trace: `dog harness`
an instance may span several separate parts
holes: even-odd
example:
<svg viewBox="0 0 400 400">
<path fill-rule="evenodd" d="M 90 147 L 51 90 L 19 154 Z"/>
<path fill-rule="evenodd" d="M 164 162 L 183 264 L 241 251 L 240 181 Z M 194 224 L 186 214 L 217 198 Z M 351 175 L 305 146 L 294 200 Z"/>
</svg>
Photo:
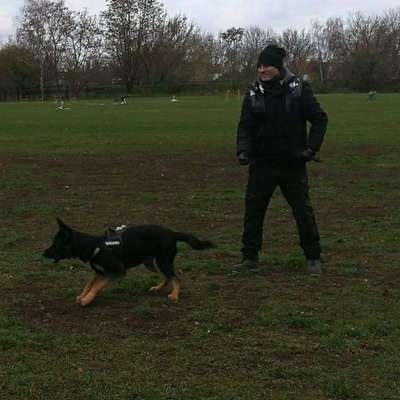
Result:
<svg viewBox="0 0 400 400">
<path fill-rule="evenodd" d="M 126 225 L 122 225 L 115 228 L 108 228 L 105 232 L 105 236 L 104 240 L 101 245 L 95 248 L 93 252 L 89 261 L 91 265 L 96 271 L 100 273 L 104 273 L 104 267 L 100 265 L 95 263 L 95 259 L 98 254 L 102 251 L 107 250 L 116 251 L 121 248 L 123 244 L 122 237 L 122 232 L 126 229 Z"/>
</svg>

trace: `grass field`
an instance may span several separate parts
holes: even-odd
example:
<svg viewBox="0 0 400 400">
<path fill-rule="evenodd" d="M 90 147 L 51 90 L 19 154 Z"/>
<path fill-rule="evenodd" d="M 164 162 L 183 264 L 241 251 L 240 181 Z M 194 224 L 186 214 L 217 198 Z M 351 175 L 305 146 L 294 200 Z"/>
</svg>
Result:
<svg viewBox="0 0 400 400">
<path fill-rule="evenodd" d="M 325 163 L 310 165 L 311 195 L 321 232 L 325 264 L 322 278 L 308 277 L 291 213 L 277 190 L 267 215 L 262 262 L 265 267 L 258 274 L 231 276 L 230 266 L 239 260 L 246 170 L 235 162 L 235 133 L 241 101 L 214 97 L 186 97 L 173 104 L 166 98 L 130 98 L 128 105 L 115 105 L 109 101 L 84 101 L 66 104 L 71 110 L 59 111 L 53 103 L 0 103 L 0 399 L 31 400 L 35 399 L 162 400 L 238 399 L 311 400 L 327 399 L 396 400 L 400 398 L 400 293 L 399 262 L 400 208 L 400 95 L 385 95 L 370 103 L 364 95 L 326 95 L 318 97 L 331 118 L 321 157 Z M 141 267 L 130 271 L 127 279 L 112 284 L 87 308 L 78 307 L 73 300 L 91 274 L 88 267 L 77 261 L 65 261 L 56 266 L 40 257 L 56 230 L 56 216 L 80 230 L 95 233 L 123 223 L 160 223 L 182 231 L 191 231 L 218 244 L 218 249 L 198 253 L 181 244 L 176 267 L 183 281 L 182 299 L 175 305 L 163 294 L 148 293 L 148 288 L 160 279 Z"/>
</svg>

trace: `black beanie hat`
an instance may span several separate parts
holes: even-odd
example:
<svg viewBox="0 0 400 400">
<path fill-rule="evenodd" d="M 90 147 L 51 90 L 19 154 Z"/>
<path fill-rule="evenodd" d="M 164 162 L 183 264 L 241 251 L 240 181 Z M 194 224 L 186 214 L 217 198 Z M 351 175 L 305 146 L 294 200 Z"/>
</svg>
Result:
<svg viewBox="0 0 400 400">
<path fill-rule="evenodd" d="M 260 54 L 257 63 L 257 68 L 261 65 L 271 66 L 275 67 L 280 70 L 282 69 L 283 65 L 283 60 L 286 56 L 286 51 L 282 48 L 276 45 L 269 45 L 263 49 Z"/>
</svg>

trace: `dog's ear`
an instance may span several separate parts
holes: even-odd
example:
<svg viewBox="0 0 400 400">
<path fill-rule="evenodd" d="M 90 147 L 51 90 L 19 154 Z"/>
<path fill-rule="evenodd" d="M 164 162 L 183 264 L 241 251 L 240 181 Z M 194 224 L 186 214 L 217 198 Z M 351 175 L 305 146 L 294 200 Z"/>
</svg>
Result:
<svg viewBox="0 0 400 400">
<path fill-rule="evenodd" d="M 72 229 L 61 220 L 62 219 L 57 218 L 57 222 L 59 226 L 60 230 L 64 231 L 71 232 Z"/>
</svg>

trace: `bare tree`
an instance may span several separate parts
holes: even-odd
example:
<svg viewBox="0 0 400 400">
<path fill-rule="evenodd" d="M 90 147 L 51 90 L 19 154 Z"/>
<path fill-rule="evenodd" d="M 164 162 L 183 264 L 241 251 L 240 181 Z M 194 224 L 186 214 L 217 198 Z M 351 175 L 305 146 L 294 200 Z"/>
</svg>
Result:
<svg viewBox="0 0 400 400">
<path fill-rule="evenodd" d="M 352 87 L 364 90 L 370 90 L 382 85 L 382 82 L 400 78 L 400 8 L 387 11 L 383 16 L 365 16 L 359 12 L 349 16 L 346 23 L 337 18 L 328 20 L 326 28 L 329 34 L 329 46 L 334 56 L 334 62 L 332 66 L 334 79 L 342 79 L 351 83 Z"/>
<path fill-rule="evenodd" d="M 40 88 L 42 101 L 44 98 L 44 80 L 47 40 L 47 35 L 45 27 L 42 21 L 46 6 L 44 2 L 28 1 L 23 9 L 22 23 L 17 32 L 17 37 L 18 41 L 26 44 L 33 50 L 39 62 L 40 74 Z"/>
<path fill-rule="evenodd" d="M 215 37 L 207 34 L 207 44 L 206 44 L 208 51 L 212 68 L 214 69 L 213 79 L 219 79 L 223 77 L 224 71 L 224 63 L 225 59 L 224 50 L 224 46 L 223 42 L 220 37 Z"/>
<path fill-rule="evenodd" d="M 330 63 L 332 59 L 331 56 L 331 52 L 329 46 L 329 40 L 328 33 L 326 27 L 317 21 L 314 21 L 311 28 L 311 37 L 313 45 L 314 52 L 318 63 L 319 75 L 322 84 L 328 78 L 329 74 Z"/>
<path fill-rule="evenodd" d="M 58 92 L 60 88 L 60 68 L 64 51 L 66 46 L 66 39 L 73 26 L 72 13 L 65 5 L 64 0 L 58 0 L 54 1 L 48 0 L 26 0 L 25 6 L 23 7 L 21 24 L 17 32 L 17 36 L 18 40 L 24 42 L 31 48 L 38 59 L 40 67 L 40 85 L 42 98 L 44 98 L 44 76 L 45 70 L 51 71 L 56 84 Z"/>
<path fill-rule="evenodd" d="M 197 51 L 200 51 L 201 43 L 199 33 L 196 27 L 183 16 L 176 16 L 166 20 L 163 27 L 160 27 L 158 34 L 158 41 L 153 49 L 153 53 L 150 58 L 153 60 L 153 71 L 156 71 L 155 80 L 161 82 L 170 79 L 174 80 L 183 79 L 191 79 L 193 65 L 199 60 Z"/>
<path fill-rule="evenodd" d="M 331 78 L 336 80 L 341 79 L 341 80 L 345 79 L 345 75 L 344 70 L 346 69 L 348 57 L 349 49 L 346 36 L 346 30 L 344 21 L 339 17 L 334 17 L 327 20 L 325 27 L 325 31 L 327 36 L 328 48 L 329 54 L 331 59 L 330 68 Z"/>
<path fill-rule="evenodd" d="M 380 39 L 378 34 L 380 23 L 379 17 L 365 17 L 359 12 L 348 18 L 348 24 L 345 31 L 347 47 L 347 68 L 345 72 L 347 77 L 355 82 L 361 82 L 363 89 L 370 90 L 374 85 L 377 70 L 379 67 L 379 61 L 380 53 L 378 43 Z"/>
<path fill-rule="evenodd" d="M 215 80 L 220 77 L 221 69 L 221 51 L 220 42 L 214 38 L 211 34 L 198 34 L 197 37 L 198 45 L 200 48 L 197 55 L 198 59 L 198 63 L 193 63 L 192 67 L 195 71 L 194 76 L 200 79 L 205 80 Z M 197 69 L 200 64 L 202 67 L 201 69 Z"/>
<path fill-rule="evenodd" d="M 139 73 L 143 60 L 143 47 L 157 25 L 157 20 L 161 21 L 165 19 L 166 14 L 161 3 L 155 0 L 108 0 L 108 9 L 102 15 L 105 29 L 106 43 L 107 49 L 111 57 L 118 62 L 124 83 L 128 92 L 131 92 L 133 85 L 138 79 Z"/>
<path fill-rule="evenodd" d="M 279 42 L 285 49 L 287 53 L 287 61 L 289 66 L 295 73 L 300 74 L 306 72 L 306 66 L 312 56 L 314 50 L 310 32 L 303 30 L 299 31 L 295 29 L 287 29 L 282 32 L 279 38 Z"/>
<path fill-rule="evenodd" d="M 241 67 L 240 51 L 242 44 L 243 37 L 244 33 L 244 28 L 237 28 L 233 27 L 228 29 L 224 32 L 220 33 L 220 37 L 222 41 L 224 52 L 224 76 L 232 80 L 238 80 L 242 66 Z"/>
<path fill-rule="evenodd" d="M 25 0 L 20 26 L 17 31 L 17 47 L 27 48 L 34 57 L 39 70 L 40 91 L 44 99 L 45 82 L 54 82 L 60 91 L 61 78 L 67 78 L 76 96 L 91 77 L 102 75 L 103 80 L 109 82 L 112 77 L 122 78 L 128 93 L 139 81 L 147 84 L 181 80 L 226 79 L 237 82 L 252 79 L 258 54 L 268 43 L 277 43 L 286 48 L 288 55 L 288 64 L 297 74 L 312 73 L 319 76 L 320 81 L 335 80 L 358 89 L 371 89 L 384 80 L 400 79 L 400 8 L 389 10 L 381 16 L 365 16 L 360 13 L 351 14 L 347 19 L 331 18 L 324 24 L 315 21 L 310 30 L 285 29 L 279 37 L 271 29 L 264 30 L 257 26 L 251 26 L 245 29 L 233 27 L 215 36 L 205 34 L 182 14 L 170 18 L 159 0 L 107 0 L 107 10 L 101 14 L 101 24 L 85 11 L 78 13 L 70 11 L 65 5 L 65 0 Z M 2 76 L 9 80 L 11 75 L 5 73 L 3 62 Z M 109 62 L 107 68 L 101 68 L 106 58 Z"/>
<path fill-rule="evenodd" d="M 385 46 L 386 55 L 384 64 L 382 68 L 384 72 L 388 79 L 395 79 L 400 80 L 400 6 L 396 9 L 391 9 L 386 12 L 382 18 L 382 29 L 385 35 L 386 48 Z"/>
<path fill-rule="evenodd" d="M 90 16 L 86 10 L 74 13 L 74 25 L 72 30 L 68 33 L 64 56 L 64 62 L 65 76 L 69 81 L 75 96 L 78 96 L 83 87 L 87 84 L 94 71 L 98 68 L 102 61 L 103 49 L 103 38 L 101 29 L 95 16 Z"/>
<path fill-rule="evenodd" d="M 273 43 L 277 41 L 277 36 L 273 30 L 271 29 L 264 30 L 257 26 L 250 26 L 244 30 L 244 32 L 241 50 L 242 73 L 243 77 L 248 80 L 253 78 L 255 72 L 257 60 L 258 56 L 262 49 L 266 47 L 268 44 Z"/>
</svg>

